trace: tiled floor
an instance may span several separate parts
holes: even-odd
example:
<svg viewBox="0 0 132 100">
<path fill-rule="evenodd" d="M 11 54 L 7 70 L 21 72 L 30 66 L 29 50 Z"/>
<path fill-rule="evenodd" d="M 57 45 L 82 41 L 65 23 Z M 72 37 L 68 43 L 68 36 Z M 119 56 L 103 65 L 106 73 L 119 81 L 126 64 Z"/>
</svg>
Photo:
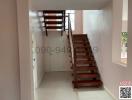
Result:
<svg viewBox="0 0 132 100">
<path fill-rule="evenodd" d="M 48 73 L 46 74 L 44 79 L 40 87 L 36 91 L 36 100 L 114 100 L 102 89 L 91 89 L 93 88 L 89 89 L 73 89 L 72 85 L 71 81 L 72 83 L 72 78 L 70 72 L 51 72 L 53 73 Z"/>
</svg>

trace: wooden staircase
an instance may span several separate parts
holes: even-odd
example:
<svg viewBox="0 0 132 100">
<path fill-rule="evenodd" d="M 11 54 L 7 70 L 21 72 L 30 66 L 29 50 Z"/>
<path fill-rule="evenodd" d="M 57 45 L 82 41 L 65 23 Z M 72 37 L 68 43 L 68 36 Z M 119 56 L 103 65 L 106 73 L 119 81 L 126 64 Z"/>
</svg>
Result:
<svg viewBox="0 0 132 100">
<path fill-rule="evenodd" d="M 73 76 L 73 82 L 72 82 L 75 88 L 88 87 L 98 87 L 102 86 L 102 82 L 100 76 L 95 59 L 90 45 L 89 41 L 87 37 L 87 35 L 83 34 L 74 35 L 72 34 L 72 30 L 70 18 L 70 15 L 68 15 L 68 37 L 71 50 L 71 60 L 72 66 L 71 68 L 73 72 L 72 74 Z M 43 15 L 44 21 L 42 22 L 44 25 L 46 33 L 46 35 L 48 35 L 48 31 L 52 29 L 56 30 L 56 31 L 60 30 L 61 31 L 61 35 L 63 35 L 63 31 L 65 31 L 65 10 L 45 10 L 41 12 L 43 12 Z"/>
<path fill-rule="evenodd" d="M 74 65 L 72 66 L 73 74 L 73 84 L 75 88 L 86 87 L 98 87 L 102 86 L 102 81 L 100 80 L 100 76 L 98 70 L 96 62 L 94 58 L 90 44 L 88 40 L 87 35 L 83 34 L 78 34 L 80 35 L 72 35 L 73 42 L 74 52 Z"/>
<path fill-rule="evenodd" d="M 48 36 L 48 31 L 52 30 L 57 31 L 61 31 L 61 35 L 63 35 L 63 33 L 65 30 L 65 10 L 43 10 L 45 11 L 41 11 L 43 12 L 43 16 L 44 20 L 42 23 L 44 24 L 45 32 L 46 32 L 46 36 Z"/>
</svg>

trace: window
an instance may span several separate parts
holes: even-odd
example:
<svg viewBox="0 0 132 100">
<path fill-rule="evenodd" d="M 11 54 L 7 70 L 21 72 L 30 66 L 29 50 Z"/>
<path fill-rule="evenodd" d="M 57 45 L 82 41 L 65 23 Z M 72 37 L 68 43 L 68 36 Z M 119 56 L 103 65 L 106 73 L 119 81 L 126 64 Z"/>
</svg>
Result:
<svg viewBox="0 0 132 100">
<path fill-rule="evenodd" d="M 122 27 L 121 40 L 121 62 L 125 64 L 127 64 L 127 52 L 128 44 L 127 46 L 128 42 L 128 0 L 123 0 L 123 7 L 122 20 Z"/>
<path fill-rule="evenodd" d="M 128 44 L 127 46 L 128 42 L 128 32 L 122 32 L 121 39 L 121 62 L 127 64 L 127 52 Z"/>
<path fill-rule="evenodd" d="M 71 25 L 73 32 L 75 29 L 75 10 L 66 10 L 66 15 L 70 14 Z M 68 17 L 66 17 L 66 29 L 68 29 Z"/>
</svg>

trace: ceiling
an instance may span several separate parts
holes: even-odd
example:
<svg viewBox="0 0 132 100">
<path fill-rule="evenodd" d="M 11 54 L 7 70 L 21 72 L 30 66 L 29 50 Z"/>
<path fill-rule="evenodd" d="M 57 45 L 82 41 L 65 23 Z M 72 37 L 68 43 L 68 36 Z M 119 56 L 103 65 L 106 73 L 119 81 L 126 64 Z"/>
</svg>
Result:
<svg viewBox="0 0 132 100">
<path fill-rule="evenodd" d="M 32 10 L 44 10 L 51 9 L 49 10 L 53 9 L 51 10 L 60 9 L 64 9 L 68 10 L 66 9 L 73 10 L 95 10 L 100 9 L 104 6 L 109 2 L 113 0 L 32 0 Z"/>
</svg>

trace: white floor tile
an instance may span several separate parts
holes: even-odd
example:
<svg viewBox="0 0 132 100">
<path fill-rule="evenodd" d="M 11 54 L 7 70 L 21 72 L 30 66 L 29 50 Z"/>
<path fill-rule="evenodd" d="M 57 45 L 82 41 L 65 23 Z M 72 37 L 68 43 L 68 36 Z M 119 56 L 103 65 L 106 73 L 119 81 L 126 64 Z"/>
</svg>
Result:
<svg viewBox="0 0 132 100">
<path fill-rule="evenodd" d="M 51 73 L 46 73 L 46 74 L 40 87 L 41 88 L 36 89 L 36 100 L 114 100 L 102 89 L 73 89 L 72 84 L 72 77 L 70 72 L 49 72 Z"/>
</svg>

